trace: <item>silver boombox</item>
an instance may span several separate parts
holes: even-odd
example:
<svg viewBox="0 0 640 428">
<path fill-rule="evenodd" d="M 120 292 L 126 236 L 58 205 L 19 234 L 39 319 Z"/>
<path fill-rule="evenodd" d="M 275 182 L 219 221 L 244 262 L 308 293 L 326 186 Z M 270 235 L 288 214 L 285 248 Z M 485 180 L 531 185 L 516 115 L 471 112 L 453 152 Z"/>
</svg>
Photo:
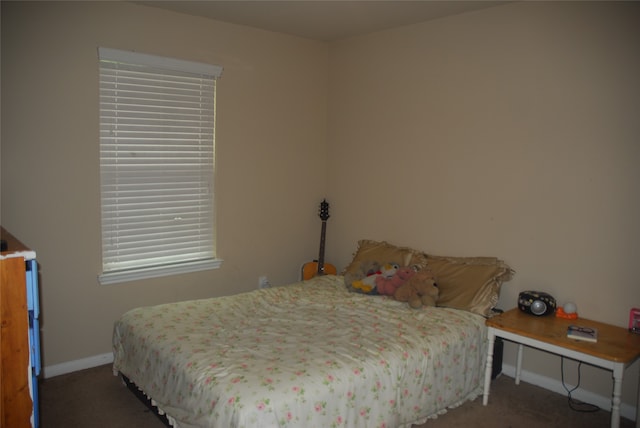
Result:
<svg viewBox="0 0 640 428">
<path fill-rule="evenodd" d="M 556 306 L 556 301 L 552 296 L 547 293 L 538 291 L 524 291 L 519 294 L 518 301 L 518 305 L 519 309 L 526 313 L 533 315 L 540 316 L 551 314 L 555 312 Z"/>
</svg>

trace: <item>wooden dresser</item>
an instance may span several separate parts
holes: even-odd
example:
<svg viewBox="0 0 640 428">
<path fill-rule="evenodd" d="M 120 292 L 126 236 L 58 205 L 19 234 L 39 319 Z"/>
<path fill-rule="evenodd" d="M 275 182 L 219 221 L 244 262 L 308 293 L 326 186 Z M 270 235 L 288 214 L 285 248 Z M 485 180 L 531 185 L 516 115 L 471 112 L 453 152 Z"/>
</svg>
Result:
<svg viewBox="0 0 640 428">
<path fill-rule="evenodd" d="M 39 306 L 38 289 L 38 272 L 35 252 L 29 249 L 4 229 L 0 227 L 0 236 L 3 246 L 0 250 L 0 314 L 1 319 L 0 340 L 0 426 L 9 428 L 38 427 L 38 387 L 37 380 L 40 370 Z"/>
</svg>

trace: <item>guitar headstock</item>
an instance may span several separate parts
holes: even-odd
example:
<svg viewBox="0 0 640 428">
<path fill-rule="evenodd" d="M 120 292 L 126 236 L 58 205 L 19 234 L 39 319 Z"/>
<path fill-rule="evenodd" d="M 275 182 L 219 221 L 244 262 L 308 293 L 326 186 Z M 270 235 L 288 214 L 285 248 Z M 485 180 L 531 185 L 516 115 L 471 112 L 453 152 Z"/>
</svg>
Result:
<svg viewBox="0 0 640 428">
<path fill-rule="evenodd" d="M 325 198 L 320 204 L 319 211 L 319 216 L 322 221 L 324 221 L 328 220 L 330 216 L 329 213 L 329 203 L 328 203 Z"/>
</svg>

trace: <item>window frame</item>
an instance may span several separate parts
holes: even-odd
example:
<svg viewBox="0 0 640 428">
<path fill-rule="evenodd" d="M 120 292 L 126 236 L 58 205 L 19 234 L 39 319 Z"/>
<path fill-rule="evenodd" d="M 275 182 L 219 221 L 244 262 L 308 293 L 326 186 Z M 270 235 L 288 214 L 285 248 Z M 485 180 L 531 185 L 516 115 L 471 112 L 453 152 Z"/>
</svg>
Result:
<svg viewBox="0 0 640 428">
<path fill-rule="evenodd" d="M 163 57 L 142 53 L 99 47 L 98 53 L 100 76 L 100 116 L 99 120 L 100 132 L 100 201 L 101 223 L 101 272 L 98 276 L 99 283 L 103 285 L 219 268 L 223 261 L 216 256 L 216 208 L 214 186 L 215 163 L 216 93 L 216 83 L 222 73 L 222 67 L 214 65 Z M 133 249 L 143 251 L 147 248 L 145 259 L 147 263 L 136 263 L 136 255 L 121 256 L 117 255 L 120 245 L 124 248 L 126 239 L 120 237 L 127 237 L 127 233 L 114 232 L 113 223 L 119 221 L 118 214 L 110 218 L 111 212 L 128 211 L 128 208 L 121 208 L 118 202 L 125 197 L 112 196 L 113 180 L 117 181 L 120 174 L 118 164 L 119 160 L 113 161 L 114 156 L 108 153 L 126 152 L 131 160 L 140 155 L 143 160 L 152 159 L 155 155 L 148 158 L 143 157 L 147 149 L 131 149 L 123 150 L 119 148 L 120 140 L 127 141 L 121 145 L 137 146 L 143 143 L 136 143 L 138 137 L 129 135 L 129 138 L 119 137 L 119 133 L 128 134 L 124 131 L 113 132 L 119 120 L 125 123 L 118 115 L 118 110 L 121 106 L 116 102 L 108 105 L 117 105 L 115 109 L 108 109 L 105 102 L 114 91 L 110 86 L 118 86 L 118 77 L 109 77 L 109 73 L 118 76 L 120 66 L 126 69 L 140 67 L 144 68 L 145 73 L 150 70 L 171 75 L 178 73 L 180 77 L 186 73 L 187 79 L 193 77 L 209 83 L 213 98 L 208 103 L 209 116 L 201 113 L 208 110 L 196 110 L 211 124 L 207 127 L 211 132 L 195 138 L 190 137 L 198 147 L 205 146 L 205 153 L 192 156 L 198 160 L 193 163 L 187 161 L 188 167 L 180 166 L 190 175 L 204 174 L 207 178 L 200 177 L 196 182 L 196 201 L 204 201 L 210 208 L 205 208 L 203 220 L 186 220 L 186 229 L 199 234 L 200 239 L 205 239 L 204 251 L 186 250 L 194 257 L 182 259 L 178 249 L 169 250 L 169 255 L 159 258 L 154 262 L 153 250 L 149 250 L 150 244 L 144 244 L 146 238 L 142 238 Z M 145 143 L 155 152 L 167 155 L 166 143 L 159 143 L 170 133 L 163 129 L 168 127 L 164 119 L 154 118 L 155 124 L 150 125 L 154 133 L 158 135 L 157 140 L 151 144 Z M 138 186 L 129 182 L 127 184 L 135 187 L 135 197 L 145 198 L 142 188 L 146 185 L 156 185 L 151 174 L 149 179 Z M 148 126 L 149 119 L 141 119 L 133 115 L 127 120 L 133 120 L 134 126 Z M 153 104 L 152 109 L 160 106 L 165 107 L 169 102 L 160 98 L 157 104 Z M 151 165 L 156 168 L 164 166 L 163 160 L 152 161 Z M 104 207 L 115 200 L 118 207 L 115 211 Z M 174 146 L 189 145 L 181 140 L 185 136 L 181 134 Z M 177 197 L 175 189 L 168 201 L 177 204 Z M 138 172 L 135 166 L 129 166 L 129 171 Z M 208 225 L 208 228 L 200 229 L 199 224 Z M 149 219 L 145 217 L 142 223 L 150 223 Z M 148 165 L 141 165 L 139 170 L 144 170 Z M 138 199 L 130 198 L 136 201 L 133 205 L 139 205 Z M 204 192 L 207 196 L 202 196 L 203 188 L 209 190 Z M 162 238 L 166 228 L 163 228 L 163 232 L 158 234 Z M 170 242 L 165 236 L 161 242 Z M 210 162 L 212 170 L 206 172 Z M 157 248 L 169 248 L 158 244 Z M 129 231 L 130 236 L 138 231 Z M 183 237 L 182 241 L 189 241 Z M 110 213 L 104 214 L 108 209 Z M 167 122 L 174 118 L 170 117 Z"/>
</svg>

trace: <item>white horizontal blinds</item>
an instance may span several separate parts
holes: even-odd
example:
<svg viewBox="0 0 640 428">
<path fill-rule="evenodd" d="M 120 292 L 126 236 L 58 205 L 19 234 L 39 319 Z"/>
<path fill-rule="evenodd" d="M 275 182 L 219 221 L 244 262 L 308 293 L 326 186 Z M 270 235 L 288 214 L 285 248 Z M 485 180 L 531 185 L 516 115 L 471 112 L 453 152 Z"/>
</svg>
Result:
<svg viewBox="0 0 640 428">
<path fill-rule="evenodd" d="M 215 86 L 221 68 L 213 66 L 108 49 L 99 49 L 100 63 L 100 142 L 103 272 L 119 271 L 214 258 L 214 205 L 213 190 L 214 166 Z"/>
</svg>

